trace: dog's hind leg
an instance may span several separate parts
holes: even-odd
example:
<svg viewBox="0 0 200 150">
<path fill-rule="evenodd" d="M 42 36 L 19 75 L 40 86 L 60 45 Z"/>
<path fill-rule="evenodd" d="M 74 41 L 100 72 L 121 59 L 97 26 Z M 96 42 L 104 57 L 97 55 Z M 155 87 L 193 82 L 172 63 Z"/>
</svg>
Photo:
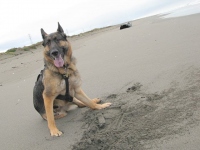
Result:
<svg viewBox="0 0 200 150">
<path fill-rule="evenodd" d="M 67 114 L 67 112 L 61 109 L 62 110 L 54 112 L 54 117 L 55 119 L 59 119 L 65 117 Z"/>
<path fill-rule="evenodd" d="M 58 111 L 54 109 L 54 119 L 59 119 L 65 117 L 67 114 L 67 112 L 62 110 Z M 46 114 L 43 114 L 41 115 L 44 120 L 47 120 L 47 118 Z"/>
</svg>

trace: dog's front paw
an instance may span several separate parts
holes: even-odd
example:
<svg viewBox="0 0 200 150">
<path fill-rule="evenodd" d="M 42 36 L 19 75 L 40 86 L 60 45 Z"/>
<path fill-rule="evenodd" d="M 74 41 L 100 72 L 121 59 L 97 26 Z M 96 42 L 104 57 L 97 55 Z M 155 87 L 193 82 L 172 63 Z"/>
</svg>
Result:
<svg viewBox="0 0 200 150">
<path fill-rule="evenodd" d="M 95 110 L 96 109 L 102 109 L 110 106 L 112 103 L 105 103 L 103 104 L 96 104 Z"/>
<path fill-rule="evenodd" d="M 57 136 L 57 137 L 62 135 L 62 132 L 60 131 L 56 128 L 51 130 L 50 131 L 51 136 Z"/>
</svg>

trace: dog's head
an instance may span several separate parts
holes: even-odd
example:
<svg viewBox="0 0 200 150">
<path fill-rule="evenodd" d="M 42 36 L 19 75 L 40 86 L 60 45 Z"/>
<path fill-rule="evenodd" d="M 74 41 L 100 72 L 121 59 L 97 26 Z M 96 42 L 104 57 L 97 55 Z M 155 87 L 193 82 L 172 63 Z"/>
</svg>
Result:
<svg viewBox="0 0 200 150">
<path fill-rule="evenodd" d="M 59 23 L 58 22 L 58 27 L 57 32 L 51 33 L 52 34 L 48 34 L 42 29 L 41 28 L 41 32 L 43 40 L 44 52 L 44 56 L 46 60 L 47 61 L 52 63 L 58 68 L 65 67 L 63 66 L 67 65 L 65 64 L 70 62 L 71 53 L 72 55 L 70 43 L 67 41 L 67 37 Z"/>
</svg>

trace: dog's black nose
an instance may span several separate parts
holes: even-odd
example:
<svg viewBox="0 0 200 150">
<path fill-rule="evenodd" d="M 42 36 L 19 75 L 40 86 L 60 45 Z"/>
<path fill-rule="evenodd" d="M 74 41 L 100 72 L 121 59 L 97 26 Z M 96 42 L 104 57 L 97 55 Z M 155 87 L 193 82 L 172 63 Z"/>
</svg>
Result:
<svg viewBox="0 0 200 150">
<path fill-rule="evenodd" d="M 58 51 L 57 50 L 53 50 L 51 53 L 51 55 L 55 56 L 54 57 L 58 56 Z"/>
</svg>

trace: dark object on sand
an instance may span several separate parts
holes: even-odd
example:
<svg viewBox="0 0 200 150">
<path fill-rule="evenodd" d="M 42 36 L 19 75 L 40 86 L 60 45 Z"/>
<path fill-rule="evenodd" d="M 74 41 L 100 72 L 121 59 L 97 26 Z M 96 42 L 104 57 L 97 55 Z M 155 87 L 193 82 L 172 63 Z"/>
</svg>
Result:
<svg viewBox="0 0 200 150">
<path fill-rule="evenodd" d="M 120 27 L 120 30 L 131 27 L 133 25 L 129 22 L 124 24 L 123 23 Z"/>
</svg>

